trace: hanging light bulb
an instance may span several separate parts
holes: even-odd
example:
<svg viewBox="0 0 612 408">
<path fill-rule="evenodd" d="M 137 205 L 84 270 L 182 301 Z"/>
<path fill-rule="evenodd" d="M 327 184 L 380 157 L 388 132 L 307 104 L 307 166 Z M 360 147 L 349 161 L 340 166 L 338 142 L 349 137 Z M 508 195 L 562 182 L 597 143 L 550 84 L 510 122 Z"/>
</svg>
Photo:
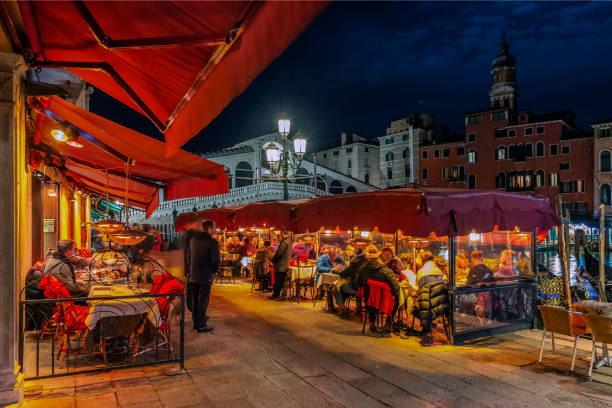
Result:
<svg viewBox="0 0 612 408">
<path fill-rule="evenodd" d="M 56 193 L 55 188 L 56 187 L 52 186 L 47 189 L 47 193 L 49 197 L 56 197 L 57 195 L 57 191 Z"/>
<path fill-rule="evenodd" d="M 66 136 L 67 138 L 65 142 L 69 145 L 76 148 L 82 148 L 83 146 L 82 144 L 78 142 L 79 132 L 74 129 L 68 129 L 67 133 L 66 131 Z"/>
<path fill-rule="evenodd" d="M 471 242 L 476 242 L 480 241 L 481 236 L 480 234 L 475 232 L 475 230 L 472 230 L 468 237 Z"/>
<path fill-rule="evenodd" d="M 68 140 L 67 131 L 68 127 L 68 123 L 65 121 L 61 121 L 57 127 L 55 129 L 51 130 L 51 134 L 54 139 L 64 142 L 64 141 Z"/>
</svg>

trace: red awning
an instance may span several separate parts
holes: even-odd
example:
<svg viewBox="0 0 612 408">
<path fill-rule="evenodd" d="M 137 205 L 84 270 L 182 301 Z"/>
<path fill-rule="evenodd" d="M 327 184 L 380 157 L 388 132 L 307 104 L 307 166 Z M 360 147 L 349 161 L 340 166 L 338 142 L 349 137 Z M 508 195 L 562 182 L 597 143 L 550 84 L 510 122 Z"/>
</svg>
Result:
<svg viewBox="0 0 612 408">
<path fill-rule="evenodd" d="M 493 231 L 496 225 L 502 230 L 512 230 L 517 226 L 522 231 L 532 231 L 537 228 L 547 230 L 560 223 L 547 198 L 530 196 L 524 194 L 495 191 L 476 191 L 422 188 L 407 188 L 325 197 L 311 201 L 295 208 L 296 230 L 301 231 L 316 231 L 321 227 L 330 228 L 351 229 L 356 226 L 370 230 L 376 227 L 383 232 L 393 232 L 400 228 L 406 235 L 426 237 L 433 232 L 439 236 L 455 236 L 466 235 L 473 231 L 480 232 Z"/>
<path fill-rule="evenodd" d="M 293 209 L 297 206 L 306 203 L 310 199 L 301 199 L 299 200 L 294 200 L 274 202 L 256 202 L 241 207 L 234 212 L 234 223 L 235 227 L 249 227 L 253 226 L 260 227 L 268 227 L 283 228 L 293 230 L 295 226 L 295 221 L 293 215 Z"/>
<path fill-rule="evenodd" d="M 157 189 L 157 182 L 165 183 L 166 199 L 170 200 L 217 194 L 228 193 L 228 181 L 223 166 L 182 150 L 168 157 L 163 157 L 164 143 L 105 119 L 69 103 L 59 97 L 39 98 L 40 104 L 34 106 L 38 111 L 39 117 L 47 117 L 45 121 L 36 120 L 41 139 L 47 144 L 55 147 L 67 160 L 71 172 L 80 174 L 82 178 L 93 180 L 105 187 L 106 173 L 115 174 L 116 178 L 112 178 L 110 188 L 117 190 L 125 190 L 125 165 L 129 158 L 134 163 L 128 167 L 132 183 L 129 188 L 139 189 L 150 196 L 145 201 L 143 196 L 134 201 L 149 205 L 156 194 L 148 193 Z M 51 130 L 59 125 L 60 120 L 64 120 L 79 130 L 79 141 L 84 148 L 75 148 L 65 143 L 54 140 L 50 134 Z"/>
<path fill-rule="evenodd" d="M 120 1 L 47 1 L 43 2 L 21 1 L 19 5 L 35 60 L 31 66 L 66 68 L 93 85 L 150 118 L 165 135 L 169 154 L 174 152 L 215 118 L 233 98 L 242 93 L 254 78 L 294 40 L 297 36 L 326 5 L 326 1 L 154 1 L 142 2 Z"/>
<path fill-rule="evenodd" d="M 186 224 L 191 217 L 197 216 L 203 219 L 213 220 L 218 228 L 221 229 L 234 230 L 234 220 L 233 215 L 235 210 L 242 206 L 234 206 L 232 207 L 213 208 L 196 212 L 183 213 L 178 215 L 175 219 L 175 231 L 180 232 L 184 230 Z"/>
</svg>

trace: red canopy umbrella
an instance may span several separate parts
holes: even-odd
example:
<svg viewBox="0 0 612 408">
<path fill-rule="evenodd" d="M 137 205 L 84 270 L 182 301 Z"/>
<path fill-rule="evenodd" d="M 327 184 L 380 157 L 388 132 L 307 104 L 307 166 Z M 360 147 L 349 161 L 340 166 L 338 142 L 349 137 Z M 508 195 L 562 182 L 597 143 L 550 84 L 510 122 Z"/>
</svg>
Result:
<svg viewBox="0 0 612 408">
<path fill-rule="evenodd" d="M 30 67 L 66 68 L 103 91 L 148 117 L 166 135 L 168 153 L 174 152 L 213 120 L 233 98 L 240 94 L 261 71 L 284 50 L 326 5 L 326 1 L 159 1 L 38 1 L 20 1 L 19 6 L 33 55 Z M 19 23 L 7 21 L 6 25 L 11 28 Z"/>
<path fill-rule="evenodd" d="M 400 228 L 405 235 L 427 237 L 433 232 L 439 236 L 455 236 L 466 235 L 473 231 L 480 232 L 491 232 L 497 224 L 501 230 L 512 230 L 517 226 L 523 231 L 532 231 L 536 228 L 546 230 L 560 223 L 547 198 L 530 196 L 524 194 L 493 191 L 475 191 L 448 189 L 435 189 L 418 187 L 325 197 L 302 204 L 295 209 L 296 227 L 298 231 L 317 230 L 322 226 L 327 227 L 339 226 L 343 229 L 350 229 L 357 225 L 360 229 L 372 229 L 377 226 L 382 232 L 393 232 Z"/>
<path fill-rule="evenodd" d="M 294 230 L 295 224 L 293 216 L 293 208 L 308 201 L 308 199 L 295 200 L 272 202 L 257 202 L 246 205 L 236 210 L 234 214 L 234 223 L 236 227 L 251 227 L 249 226 L 282 228 Z"/>
<path fill-rule="evenodd" d="M 242 206 L 234 206 L 230 207 L 213 208 L 195 212 L 184 213 L 179 215 L 175 218 L 175 231 L 180 232 L 184 230 L 186 224 L 190 218 L 197 216 L 203 219 L 206 219 L 214 221 L 217 228 L 232 230 L 235 228 L 234 217 L 234 212 Z"/>
</svg>

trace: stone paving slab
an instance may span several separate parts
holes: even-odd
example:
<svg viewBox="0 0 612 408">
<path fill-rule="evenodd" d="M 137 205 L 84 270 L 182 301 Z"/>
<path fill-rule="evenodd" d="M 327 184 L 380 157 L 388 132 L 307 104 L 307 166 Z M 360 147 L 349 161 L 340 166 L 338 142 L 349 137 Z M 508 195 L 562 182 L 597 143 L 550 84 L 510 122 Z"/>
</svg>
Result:
<svg viewBox="0 0 612 408">
<path fill-rule="evenodd" d="M 583 374 L 588 363 L 588 352 L 584 345 L 579 353 L 575 377 L 568 375 L 571 346 L 559 341 L 557 353 L 546 352 L 543 366 L 537 364 L 540 331 L 512 333 L 463 346 L 422 347 L 417 338 L 401 339 L 395 336 L 382 339 L 362 334 L 359 320 L 346 321 L 322 310 L 323 304 L 274 302 L 250 293 L 250 286 L 245 284 L 225 284 L 214 286 L 209 312 L 215 331 L 200 335 L 188 329 L 185 340 L 186 374 L 168 377 L 164 371 L 175 366 L 154 366 L 26 382 L 25 407 L 124 407 L 171 408 L 194 407 L 232 408 L 267 407 L 307 408 L 348 407 L 533 407 L 541 408 L 578 407 L 602 408 L 612 406 L 612 386 L 606 382 L 606 369 L 598 371 L 604 382 L 585 382 Z M 188 317 L 186 327 L 192 326 Z"/>
</svg>

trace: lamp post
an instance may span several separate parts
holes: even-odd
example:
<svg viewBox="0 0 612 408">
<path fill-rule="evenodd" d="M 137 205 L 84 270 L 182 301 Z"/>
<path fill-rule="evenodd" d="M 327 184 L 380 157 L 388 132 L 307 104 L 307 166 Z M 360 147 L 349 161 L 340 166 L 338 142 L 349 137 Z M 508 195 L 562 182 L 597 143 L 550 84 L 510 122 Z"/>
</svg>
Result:
<svg viewBox="0 0 612 408">
<path fill-rule="evenodd" d="M 288 176 L 289 168 L 296 170 L 300 167 L 303 157 L 306 151 L 307 140 L 299 130 L 293 138 L 289 138 L 290 128 L 290 120 L 284 118 L 278 120 L 278 131 L 282 140 L 282 145 L 275 142 L 269 142 L 264 145 L 266 153 L 266 158 L 270 166 L 270 173 L 273 175 L 282 174 L 283 188 L 283 200 L 289 200 L 288 187 Z M 287 141 L 293 141 L 293 155 L 287 149 Z"/>
</svg>

